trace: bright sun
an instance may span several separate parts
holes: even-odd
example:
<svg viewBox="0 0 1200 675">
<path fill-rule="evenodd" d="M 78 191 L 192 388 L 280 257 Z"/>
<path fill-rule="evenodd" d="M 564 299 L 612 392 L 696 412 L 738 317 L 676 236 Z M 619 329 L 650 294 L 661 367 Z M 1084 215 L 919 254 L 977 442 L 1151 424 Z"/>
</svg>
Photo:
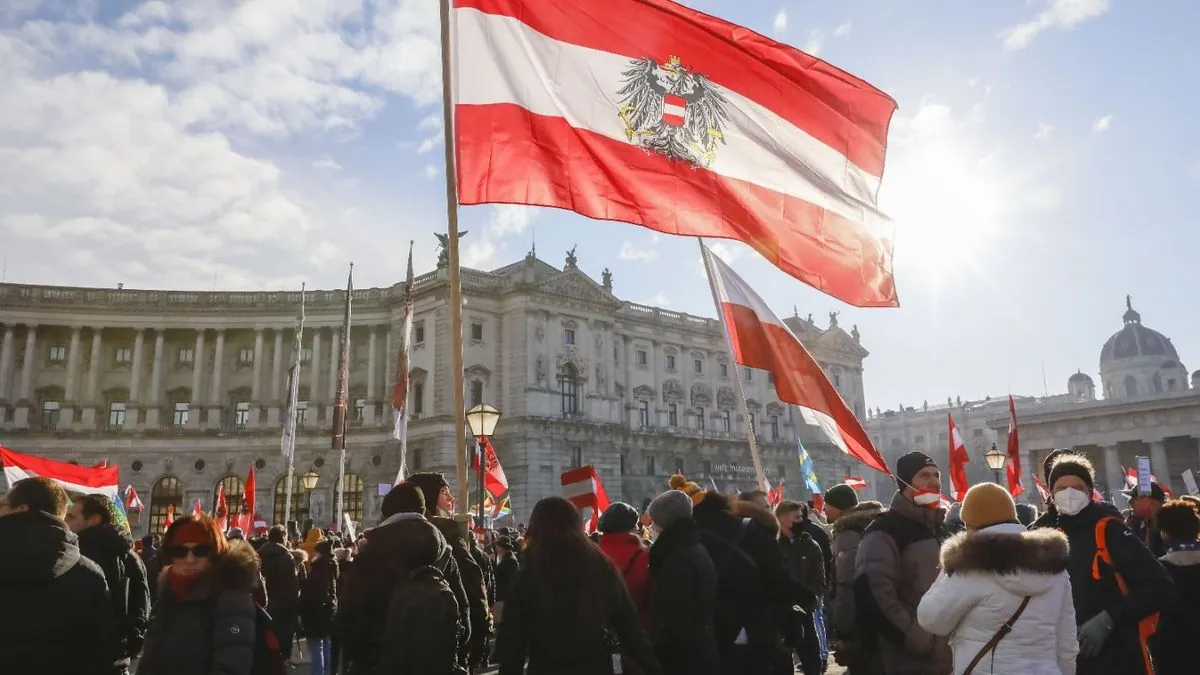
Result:
<svg viewBox="0 0 1200 675">
<path fill-rule="evenodd" d="M 994 233 L 999 219 L 1001 186 L 980 162 L 971 160 L 951 142 L 940 139 L 905 149 L 904 156 L 888 167 L 881 191 L 880 208 L 893 219 L 895 226 L 895 258 L 898 267 L 917 268 L 935 280 L 947 272 L 961 271 L 964 263 L 968 266 L 979 258 Z"/>
</svg>

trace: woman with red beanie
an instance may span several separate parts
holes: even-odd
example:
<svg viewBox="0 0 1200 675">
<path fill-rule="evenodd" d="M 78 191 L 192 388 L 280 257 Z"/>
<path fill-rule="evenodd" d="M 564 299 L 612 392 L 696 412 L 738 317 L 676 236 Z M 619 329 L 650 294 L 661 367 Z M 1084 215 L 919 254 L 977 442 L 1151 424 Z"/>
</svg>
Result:
<svg viewBox="0 0 1200 675">
<path fill-rule="evenodd" d="M 137 675 L 250 675 L 255 649 L 255 605 L 251 595 L 259 575 L 257 554 L 246 541 L 228 541 L 210 517 L 202 515 L 178 518 L 164 534 L 161 552 L 166 565 L 160 576 L 158 598 L 153 611 Z"/>
</svg>

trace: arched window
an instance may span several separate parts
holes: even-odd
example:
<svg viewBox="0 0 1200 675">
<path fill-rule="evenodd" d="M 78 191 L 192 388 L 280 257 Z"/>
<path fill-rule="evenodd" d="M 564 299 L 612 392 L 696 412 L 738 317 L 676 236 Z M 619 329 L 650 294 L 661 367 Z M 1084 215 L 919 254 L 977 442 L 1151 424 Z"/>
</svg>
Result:
<svg viewBox="0 0 1200 675">
<path fill-rule="evenodd" d="M 224 486 L 224 490 L 227 513 L 232 523 L 232 517 L 240 513 L 244 497 L 244 488 L 242 480 L 237 475 L 227 475 L 219 480 L 214 488 L 213 497 L 213 501 L 214 507 L 217 503 L 217 497 L 222 486 Z"/>
<path fill-rule="evenodd" d="M 561 399 L 561 408 L 564 416 L 573 416 L 579 413 L 579 402 L 578 391 L 579 387 L 578 372 L 573 364 L 567 363 L 563 365 L 559 379 Z"/>
<path fill-rule="evenodd" d="M 300 474 L 294 474 L 292 480 L 291 519 L 302 526 L 309 516 L 309 494 L 300 481 Z M 273 517 L 272 524 L 286 524 L 285 513 L 287 490 L 286 475 L 279 478 L 275 485 Z"/>
<path fill-rule="evenodd" d="M 155 483 L 150 493 L 150 507 L 149 534 L 162 534 L 164 527 L 168 506 L 174 507 L 176 517 L 187 515 L 180 512 L 180 506 L 183 500 L 182 488 L 177 478 L 170 476 L 164 476 Z"/>
<path fill-rule="evenodd" d="M 1125 377 L 1124 381 L 1125 393 L 1126 397 L 1132 397 L 1137 395 L 1137 387 L 1135 378 L 1131 375 Z"/>
<path fill-rule="evenodd" d="M 352 522 L 361 524 L 364 514 L 364 487 L 361 477 L 353 473 L 345 473 L 343 481 L 343 512 L 349 515 Z M 338 530 L 344 530 L 344 523 L 338 523 Z"/>
<path fill-rule="evenodd" d="M 1152 378 L 1152 385 L 1154 393 L 1162 393 L 1163 389 L 1162 379 L 1160 373 L 1155 373 Z"/>
</svg>

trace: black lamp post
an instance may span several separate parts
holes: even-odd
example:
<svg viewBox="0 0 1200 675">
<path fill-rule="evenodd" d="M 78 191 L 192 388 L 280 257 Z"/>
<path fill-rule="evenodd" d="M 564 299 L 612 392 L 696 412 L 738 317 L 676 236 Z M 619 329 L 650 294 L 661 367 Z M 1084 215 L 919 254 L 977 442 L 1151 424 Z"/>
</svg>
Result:
<svg viewBox="0 0 1200 675">
<path fill-rule="evenodd" d="M 475 439 L 478 456 L 478 468 L 477 475 L 479 487 L 479 492 L 477 518 L 477 526 L 482 526 L 484 519 L 483 512 L 485 496 L 484 483 L 484 475 L 486 468 L 486 460 L 481 447 L 494 433 L 501 415 L 501 411 L 490 405 L 482 403 L 467 410 L 466 419 L 472 434 Z"/>
</svg>

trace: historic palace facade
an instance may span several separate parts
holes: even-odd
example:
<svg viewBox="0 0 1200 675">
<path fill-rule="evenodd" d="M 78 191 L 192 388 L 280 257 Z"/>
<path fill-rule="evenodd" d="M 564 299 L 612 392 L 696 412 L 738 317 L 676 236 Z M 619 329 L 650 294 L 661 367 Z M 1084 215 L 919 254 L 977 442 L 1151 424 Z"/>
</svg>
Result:
<svg viewBox="0 0 1200 675">
<path fill-rule="evenodd" d="M 463 269 L 466 405 L 487 401 L 504 412 L 494 442 L 512 487 L 515 518 L 523 520 L 538 497 L 560 493 L 559 476 L 568 467 L 595 464 L 611 495 L 638 505 L 662 488 L 673 471 L 724 489 L 748 489 L 755 483 L 746 439 L 751 425 L 755 428 L 768 478 L 784 478 L 798 495 L 797 438 L 805 442 L 821 476 L 834 480 L 861 471 L 778 401 L 766 373 L 731 366 L 717 321 L 623 301 L 614 296 L 608 270 L 598 284 L 579 269 L 572 251 L 561 271 L 532 255 L 492 272 Z M 205 292 L 0 285 L 0 442 L 14 450 L 86 464 L 118 463 L 123 484 L 132 484 L 148 507 L 135 528 L 159 527 L 169 503 L 186 510 L 198 499 L 210 509 L 218 486 L 223 483 L 232 509 L 238 507 L 249 466 L 256 466 L 258 511 L 274 521 L 282 521 L 286 462 L 279 449 L 290 351 L 300 302 L 300 292 Z M 349 396 L 352 424 L 347 437 L 346 511 L 365 524 L 376 521 L 379 493 L 391 485 L 399 465 L 399 444 L 391 438 L 390 390 L 403 305 L 403 286 L 353 290 Z M 296 473 L 314 469 L 320 478 L 311 493 L 294 480 L 295 517 L 325 524 L 333 518 L 338 455 L 331 450 L 330 432 L 344 291 L 309 291 L 306 296 Z M 447 269 L 441 267 L 416 279 L 409 436 L 409 467 L 454 474 Z M 786 322 L 820 362 L 849 405 L 863 418 L 862 348 L 857 330 L 843 331 L 834 314 L 825 328 L 797 315 Z M 751 419 L 742 416 L 732 377 L 743 378 Z"/>
</svg>

